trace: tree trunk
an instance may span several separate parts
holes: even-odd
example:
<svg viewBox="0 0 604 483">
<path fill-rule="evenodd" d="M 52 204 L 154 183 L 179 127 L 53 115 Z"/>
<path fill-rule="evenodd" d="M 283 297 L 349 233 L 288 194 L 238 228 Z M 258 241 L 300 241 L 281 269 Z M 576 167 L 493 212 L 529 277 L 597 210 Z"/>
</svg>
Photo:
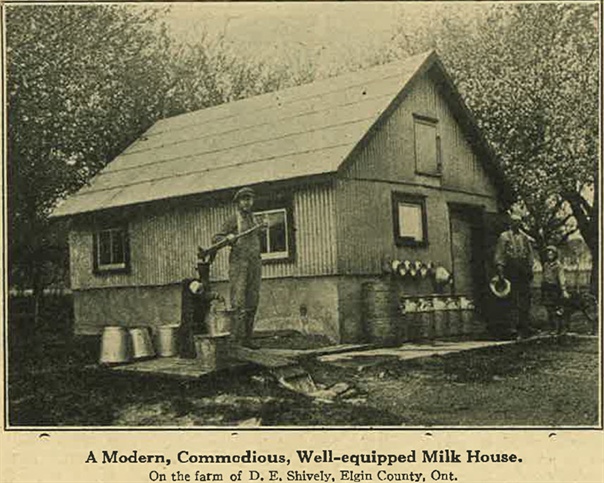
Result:
<svg viewBox="0 0 604 483">
<path fill-rule="evenodd" d="M 591 213 L 590 224 L 590 240 L 586 242 L 590 249 L 592 257 L 592 266 L 590 284 L 590 291 L 596 298 L 598 295 L 600 254 L 599 239 L 599 189 L 600 191 L 598 171 L 594 177 L 594 196 Z"/>
<path fill-rule="evenodd" d="M 596 175 L 594 186 L 594 199 L 590 208 L 579 192 L 565 193 L 565 199 L 569 202 L 574 216 L 576 220 L 581 234 L 590 251 L 592 262 L 590 281 L 590 291 L 594 296 L 598 296 L 599 268 L 599 209 L 598 205 L 599 199 L 599 184 Z"/>
<path fill-rule="evenodd" d="M 592 265 L 590 283 L 590 291 L 597 299 L 598 293 L 600 260 L 599 233 L 599 180 L 596 174 L 594 185 L 594 194 L 593 207 L 591 212 L 589 236 L 590 234 L 590 240 L 585 240 L 590 250 L 592 258 Z"/>
</svg>

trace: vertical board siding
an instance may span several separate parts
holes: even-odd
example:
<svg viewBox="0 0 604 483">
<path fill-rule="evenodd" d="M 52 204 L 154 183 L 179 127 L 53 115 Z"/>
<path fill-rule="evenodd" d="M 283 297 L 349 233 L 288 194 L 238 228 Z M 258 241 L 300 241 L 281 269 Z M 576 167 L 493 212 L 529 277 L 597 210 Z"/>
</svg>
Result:
<svg viewBox="0 0 604 483">
<path fill-rule="evenodd" d="M 71 283 L 73 289 L 100 288 L 105 287 L 159 285 L 171 284 L 196 275 L 195 267 L 197 246 L 210 246 L 212 237 L 235 211 L 231 204 L 220 205 L 174 208 L 162 213 L 139 214 L 129 222 L 131 257 L 131 270 L 129 274 L 115 274 L 93 275 L 92 270 L 92 233 L 88 227 L 77 228 L 70 233 Z M 335 197 L 332 185 L 310 185 L 294 193 L 293 210 L 296 256 L 294 262 L 272 263 L 263 265 L 263 278 L 299 276 L 327 275 L 336 273 L 335 220 Z M 228 250 L 223 250 L 218 255 L 211 268 L 212 280 L 224 280 L 228 278 Z"/>
<path fill-rule="evenodd" d="M 342 274 L 380 274 L 384 261 L 393 259 L 431 261 L 451 270 L 450 229 L 447 203 L 464 203 L 484 207 L 488 211 L 496 211 L 496 192 L 480 161 L 473 151 L 445 98 L 429 75 L 424 75 L 413 84 L 400 104 L 385 121 L 380 124 L 342 172 L 337 191 L 337 210 L 338 214 L 337 239 L 338 271 Z M 428 247 L 398 247 L 394 241 L 391 196 L 392 191 L 425 195 L 428 241 Z M 415 172 L 414 114 L 437 119 L 442 151 L 443 172 L 441 177 L 422 176 Z"/>
<path fill-rule="evenodd" d="M 451 257 L 448 203 L 461 203 L 483 207 L 488 211 L 496 211 L 496 201 L 477 196 L 461 193 L 447 192 L 438 188 L 402 185 L 394 183 L 341 179 L 337 196 L 338 218 L 338 232 L 337 239 L 338 269 L 340 274 L 358 275 L 381 274 L 383 261 L 390 261 L 395 259 L 426 262 L 430 261 L 451 270 Z M 427 225 L 428 246 L 424 247 L 395 246 L 391 195 L 393 191 L 425 196 Z"/>
<path fill-rule="evenodd" d="M 369 140 L 348 167 L 344 176 L 352 178 L 376 179 L 395 182 L 399 181 L 414 182 L 477 193 L 495 197 L 496 190 L 458 123 L 448 102 L 429 75 L 424 75 L 413 84 L 400 104 L 392 113 L 390 117 L 377 128 Z M 423 115 L 438 120 L 438 132 L 441 138 L 443 173 L 439 179 L 415 174 L 415 147 L 413 114 Z"/>
</svg>

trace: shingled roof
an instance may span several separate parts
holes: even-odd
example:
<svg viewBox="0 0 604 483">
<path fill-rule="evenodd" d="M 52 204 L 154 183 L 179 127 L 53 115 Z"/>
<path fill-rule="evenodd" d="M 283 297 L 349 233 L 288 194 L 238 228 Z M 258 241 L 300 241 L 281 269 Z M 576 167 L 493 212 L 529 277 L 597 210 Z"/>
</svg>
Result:
<svg viewBox="0 0 604 483">
<path fill-rule="evenodd" d="M 435 53 L 427 52 L 404 60 L 304 85 L 220 105 L 158 121 L 148 131 L 93 178 L 90 184 L 58 205 L 53 215 L 57 217 L 255 184 L 336 172 L 340 166 L 398 95 L 418 73 L 438 59 Z"/>
</svg>

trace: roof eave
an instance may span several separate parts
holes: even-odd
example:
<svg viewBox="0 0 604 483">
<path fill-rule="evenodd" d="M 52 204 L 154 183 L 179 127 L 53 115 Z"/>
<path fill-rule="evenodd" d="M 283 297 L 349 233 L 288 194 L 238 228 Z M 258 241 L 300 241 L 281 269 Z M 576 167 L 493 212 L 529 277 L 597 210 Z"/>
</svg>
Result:
<svg viewBox="0 0 604 483">
<path fill-rule="evenodd" d="M 49 217 L 55 220 L 70 219 L 97 215 L 101 216 L 119 211 L 126 210 L 138 209 L 144 206 L 175 205 L 189 204 L 195 200 L 210 197 L 214 197 L 218 199 L 230 200 L 232 197 L 232 193 L 243 186 L 238 185 L 231 187 L 165 198 L 101 208 L 82 211 L 62 213 L 56 214 L 52 213 Z M 338 171 L 335 170 L 319 173 L 272 181 L 261 182 L 248 185 L 260 191 L 275 189 L 276 184 L 281 189 L 283 189 L 291 184 L 299 185 L 305 183 L 318 183 L 325 182 L 334 177 Z"/>
</svg>

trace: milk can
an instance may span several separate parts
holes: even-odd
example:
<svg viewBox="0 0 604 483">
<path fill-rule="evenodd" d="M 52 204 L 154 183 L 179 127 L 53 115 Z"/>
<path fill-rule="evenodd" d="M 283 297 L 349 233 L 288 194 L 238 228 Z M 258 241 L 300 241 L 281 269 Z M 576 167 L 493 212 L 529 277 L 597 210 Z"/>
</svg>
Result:
<svg viewBox="0 0 604 483">
<path fill-rule="evenodd" d="M 129 334 L 126 328 L 117 326 L 108 326 L 103 329 L 99 361 L 102 364 L 117 364 L 129 362 L 132 358 L 132 351 Z"/>
<path fill-rule="evenodd" d="M 156 341 L 157 355 L 160 357 L 174 357 L 178 355 L 178 331 L 180 326 L 177 324 L 168 325 L 160 326 L 157 331 Z"/>
<path fill-rule="evenodd" d="M 446 301 L 441 297 L 435 296 L 432 300 L 433 307 L 434 331 L 434 338 L 440 338 L 448 336 L 447 319 L 447 315 L 446 311 L 447 307 Z"/>
<path fill-rule="evenodd" d="M 136 327 L 130 329 L 130 335 L 132 343 L 132 351 L 134 359 L 143 359 L 150 358 L 155 356 L 155 353 L 148 327 Z"/>
<path fill-rule="evenodd" d="M 474 313 L 474 306 L 472 302 L 466 297 L 460 297 L 460 303 L 459 301 L 461 315 L 462 333 L 465 335 L 469 335 L 473 333 L 474 329 L 473 325 Z"/>
<path fill-rule="evenodd" d="M 412 341 L 421 337 L 419 314 L 418 313 L 418 308 L 419 302 L 417 298 L 413 297 L 403 298 L 401 304 L 405 325 L 405 340 Z"/>
<path fill-rule="evenodd" d="M 449 336 L 458 336 L 462 334 L 462 324 L 460 306 L 460 299 L 456 297 L 449 297 L 447 301 L 447 311 L 449 323 Z"/>
<path fill-rule="evenodd" d="M 428 298 L 420 298 L 418 306 L 418 312 L 420 324 L 420 337 L 426 339 L 433 339 L 435 334 L 434 321 L 434 309 L 432 299 Z"/>
</svg>

